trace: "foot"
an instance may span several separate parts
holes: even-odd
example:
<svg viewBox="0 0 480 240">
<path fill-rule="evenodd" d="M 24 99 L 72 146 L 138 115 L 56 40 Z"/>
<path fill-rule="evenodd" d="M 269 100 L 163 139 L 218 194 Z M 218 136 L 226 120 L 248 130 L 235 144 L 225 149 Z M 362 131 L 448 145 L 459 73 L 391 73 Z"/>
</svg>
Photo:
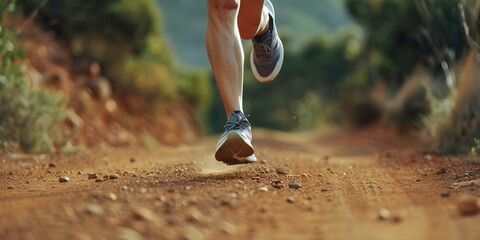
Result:
<svg viewBox="0 0 480 240">
<path fill-rule="evenodd" d="M 266 32 L 252 39 L 253 45 L 253 49 L 250 56 L 250 62 L 254 75 L 258 81 L 263 82 L 273 81 L 280 71 L 283 63 L 284 54 L 283 45 L 278 35 L 274 19 L 274 11 L 273 6 L 270 0 L 265 0 L 265 6 L 269 13 L 269 27 Z"/>
<path fill-rule="evenodd" d="M 219 161 L 221 161 L 228 165 L 244 164 L 256 162 L 256 158 L 254 154 L 254 149 L 251 143 L 252 139 L 251 125 L 243 113 L 238 110 L 234 110 L 231 115 L 225 126 L 225 131 L 218 142 L 215 154 L 215 158 Z"/>
</svg>

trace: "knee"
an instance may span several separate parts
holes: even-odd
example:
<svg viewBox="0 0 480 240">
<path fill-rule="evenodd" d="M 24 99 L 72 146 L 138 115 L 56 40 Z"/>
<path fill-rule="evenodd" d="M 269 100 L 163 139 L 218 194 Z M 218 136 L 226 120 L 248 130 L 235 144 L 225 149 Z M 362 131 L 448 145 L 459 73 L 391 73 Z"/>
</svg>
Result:
<svg viewBox="0 0 480 240">
<path fill-rule="evenodd" d="M 240 4 L 240 0 L 208 0 L 208 13 L 209 17 L 218 17 L 222 19 L 225 19 L 228 13 L 235 12 L 239 9 Z"/>
</svg>

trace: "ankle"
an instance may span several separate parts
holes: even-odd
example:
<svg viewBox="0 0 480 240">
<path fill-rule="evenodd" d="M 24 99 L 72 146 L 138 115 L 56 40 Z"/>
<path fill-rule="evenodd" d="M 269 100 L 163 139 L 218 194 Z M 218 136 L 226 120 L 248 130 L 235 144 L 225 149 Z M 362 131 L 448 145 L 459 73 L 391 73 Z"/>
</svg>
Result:
<svg viewBox="0 0 480 240">
<path fill-rule="evenodd" d="M 260 26 L 258 31 L 256 35 L 254 36 L 256 37 L 260 36 L 266 33 L 270 29 L 271 25 L 272 18 L 268 12 L 264 11 L 262 15 L 262 18 L 261 23 L 264 23 L 263 26 Z"/>
</svg>

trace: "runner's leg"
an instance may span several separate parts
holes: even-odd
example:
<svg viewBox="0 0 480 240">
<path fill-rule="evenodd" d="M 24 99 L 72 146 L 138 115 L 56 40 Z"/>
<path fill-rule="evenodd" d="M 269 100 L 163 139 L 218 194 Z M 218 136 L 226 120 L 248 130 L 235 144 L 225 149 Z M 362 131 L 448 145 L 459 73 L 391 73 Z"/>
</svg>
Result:
<svg viewBox="0 0 480 240">
<path fill-rule="evenodd" d="M 264 0 L 241 0 L 240 7 L 238 17 L 238 23 L 240 34 L 243 39 L 251 39 L 256 36 L 264 32 L 268 29 L 269 15 L 267 11 L 264 7 Z"/>
<path fill-rule="evenodd" d="M 207 0 L 208 8 L 208 19 L 206 37 L 206 45 L 209 58 L 212 69 L 225 109 L 228 118 L 234 110 L 239 110 L 243 112 L 242 98 L 243 92 L 243 83 L 244 55 L 237 23 L 237 19 L 240 2 L 240 0 Z"/>
</svg>

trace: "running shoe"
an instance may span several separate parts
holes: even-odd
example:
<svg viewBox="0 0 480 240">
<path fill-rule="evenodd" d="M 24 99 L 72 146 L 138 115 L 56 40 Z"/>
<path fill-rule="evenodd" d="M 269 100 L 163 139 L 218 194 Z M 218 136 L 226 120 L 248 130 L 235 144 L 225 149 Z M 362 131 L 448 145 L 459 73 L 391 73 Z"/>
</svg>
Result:
<svg viewBox="0 0 480 240">
<path fill-rule="evenodd" d="M 278 35 L 274 20 L 275 16 L 273 5 L 270 0 L 266 0 L 264 5 L 267 9 L 270 17 L 269 22 L 269 29 L 261 35 L 257 36 L 252 39 L 253 47 L 250 57 L 250 62 L 254 75 L 258 81 L 263 83 L 273 81 L 279 73 L 283 64 L 284 52 L 283 45 Z"/>
<path fill-rule="evenodd" d="M 256 158 L 254 154 L 254 149 L 251 143 L 252 137 L 251 125 L 243 113 L 238 110 L 234 110 L 231 115 L 225 126 L 225 131 L 218 142 L 216 147 L 215 158 L 219 161 L 223 162 L 228 165 L 244 164 L 256 162 Z"/>
</svg>

